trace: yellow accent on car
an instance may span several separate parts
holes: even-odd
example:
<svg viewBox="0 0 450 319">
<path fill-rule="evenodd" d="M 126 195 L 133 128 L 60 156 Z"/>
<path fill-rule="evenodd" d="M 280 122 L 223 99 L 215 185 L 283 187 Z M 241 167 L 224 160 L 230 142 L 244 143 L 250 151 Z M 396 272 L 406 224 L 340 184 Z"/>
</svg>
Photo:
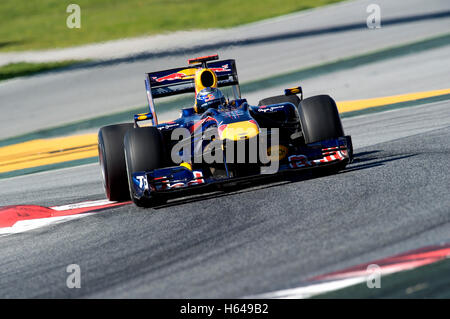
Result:
<svg viewBox="0 0 450 319">
<path fill-rule="evenodd" d="M 195 94 L 196 94 L 203 89 L 207 87 L 212 87 L 217 88 L 217 82 L 218 84 L 217 76 L 214 71 L 211 70 L 207 68 L 201 68 L 196 71 L 194 79 L 195 89 Z M 196 102 L 195 100 L 194 108 L 195 112 L 198 112 Z"/>
<path fill-rule="evenodd" d="M 192 79 L 197 71 L 197 69 L 193 68 L 188 68 L 181 70 L 176 73 L 181 73 L 185 75 L 183 78 L 183 80 L 190 79 Z"/>
<path fill-rule="evenodd" d="M 183 162 L 179 165 L 186 168 L 192 171 L 192 166 L 191 164 L 186 162 Z"/>
<path fill-rule="evenodd" d="M 137 119 L 140 120 L 145 120 L 149 118 L 147 114 L 145 113 L 141 114 L 138 114 L 138 115 Z"/>
<path fill-rule="evenodd" d="M 196 93 L 207 87 L 212 87 L 217 88 L 217 76 L 214 71 L 211 70 L 207 68 L 201 68 L 203 69 L 198 69 L 196 73 L 195 74 L 195 89 Z"/>
<path fill-rule="evenodd" d="M 227 139 L 235 141 L 249 139 L 258 135 L 259 133 L 259 128 L 257 124 L 253 121 L 243 121 L 227 124 L 225 128 L 220 132 L 220 138 L 223 140 Z"/>
<path fill-rule="evenodd" d="M 285 158 L 288 152 L 288 148 L 286 146 L 282 145 L 274 145 L 267 148 L 267 154 L 271 161 L 279 161 Z"/>
</svg>

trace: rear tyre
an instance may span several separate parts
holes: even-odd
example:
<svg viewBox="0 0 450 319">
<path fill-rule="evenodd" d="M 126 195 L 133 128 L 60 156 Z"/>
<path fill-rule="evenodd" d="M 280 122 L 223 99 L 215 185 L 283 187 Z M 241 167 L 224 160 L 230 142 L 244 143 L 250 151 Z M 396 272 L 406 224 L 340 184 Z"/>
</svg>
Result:
<svg viewBox="0 0 450 319">
<path fill-rule="evenodd" d="M 127 177 L 128 179 L 129 193 L 132 200 L 137 206 L 144 207 L 149 207 L 156 202 L 147 198 L 137 198 L 134 193 L 134 188 L 132 178 L 132 173 L 140 171 L 148 171 L 163 167 L 163 160 L 164 158 L 162 137 L 160 131 L 154 127 L 143 127 L 141 128 L 133 128 L 129 130 L 125 136 L 124 141 Z"/>
<path fill-rule="evenodd" d="M 102 127 L 99 131 L 98 136 L 98 145 L 99 161 L 102 171 L 104 188 L 107 198 L 112 201 L 124 201 L 129 200 L 128 181 L 125 162 L 123 139 L 127 130 L 133 127 L 132 122 Z"/>
</svg>

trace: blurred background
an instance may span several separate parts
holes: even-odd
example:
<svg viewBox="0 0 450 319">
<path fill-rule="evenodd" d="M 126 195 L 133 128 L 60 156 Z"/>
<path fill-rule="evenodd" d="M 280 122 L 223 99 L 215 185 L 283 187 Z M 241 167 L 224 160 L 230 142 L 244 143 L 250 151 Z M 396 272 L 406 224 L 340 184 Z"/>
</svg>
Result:
<svg viewBox="0 0 450 319">
<path fill-rule="evenodd" d="M 285 1 L 269 0 L 260 1 L 256 0 L 223 0 L 219 1 L 203 0 L 184 1 L 180 0 L 80 0 L 76 1 L 62 0 L 3 0 L 0 4 L 0 51 L 11 51 L 41 49 L 60 48 L 124 38 L 165 33 L 172 31 L 230 27 L 333 3 L 340 0 L 289 0 Z M 82 27 L 75 32 L 66 27 L 66 20 L 69 15 L 66 10 L 70 4 L 76 4 L 81 8 Z"/>
</svg>

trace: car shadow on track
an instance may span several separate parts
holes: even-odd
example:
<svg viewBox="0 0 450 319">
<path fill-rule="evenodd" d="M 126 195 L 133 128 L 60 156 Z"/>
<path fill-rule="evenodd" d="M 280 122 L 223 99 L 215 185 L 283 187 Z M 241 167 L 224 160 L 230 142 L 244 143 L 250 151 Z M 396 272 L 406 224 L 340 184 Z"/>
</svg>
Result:
<svg viewBox="0 0 450 319">
<path fill-rule="evenodd" d="M 218 188 L 211 187 L 211 189 L 204 190 L 202 193 L 193 193 L 182 198 L 175 199 L 171 198 L 168 202 L 151 207 L 154 209 L 160 209 L 194 202 L 198 202 L 214 198 L 218 198 L 228 196 L 250 192 L 260 189 L 266 189 L 292 183 L 303 181 L 314 178 L 313 173 L 306 171 L 301 173 L 297 173 L 292 175 L 260 177 L 255 181 L 243 182 Z"/>
<path fill-rule="evenodd" d="M 366 152 L 355 154 L 355 158 L 352 164 L 348 166 L 345 170 L 344 170 L 339 173 L 347 173 L 356 171 L 375 167 L 382 166 L 386 163 L 390 162 L 404 159 L 420 155 L 416 153 L 412 154 L 393 154 L 382 156 L 374 156 L 376 157 L 371 156 L 365 157 L 365 155 L 368 155 L 381 152 L 382 151 L 373 151 L 371 152 Z"/>
</svg>

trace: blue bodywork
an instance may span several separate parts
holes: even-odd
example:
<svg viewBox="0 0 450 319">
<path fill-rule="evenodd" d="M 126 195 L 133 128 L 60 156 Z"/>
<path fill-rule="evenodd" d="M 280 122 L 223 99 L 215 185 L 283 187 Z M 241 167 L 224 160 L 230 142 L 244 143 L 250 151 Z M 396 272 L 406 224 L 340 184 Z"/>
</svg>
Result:
<svg viewBox="0 0 450 319">
<path fill-rule="evenodd" d="M 215 128 L 225 124 L 243 121 L 256 120 L 252 115 L 261 113 L 268 117 L 276 115 L 277 120 L 284 119 L 278 123 L 281 127 L 284 122 L 288 123 L 292 121 L 292 116 L 296 116 L 296 107 L 291 103 L 257 106 L 250 106 L 245 99 L 239 99 L 232 102 L 232 106 L 221 109 L 210 109 L 202 114 L 195 113 L 193 108 L 183 109 L 179 118 L 169 122 L 159 124 L 156 126 L 164 136 L 170 136 L 173 130 L 179 128 L 189 129 L 193 137 L 197 131 L 203 132 L 210 128 Z M 239 179 L 239 176 L 233 176 L 227 168 L 225 161 L 224 166 L 225 174 L 219 177 L 208 174 L 200 167 L 189 169 L 183 166 L 175 166 L 158 169 L 148 172 L 137 172 L 133 173 L 134 188 L 136 197 L 149 196 L 154 193 L 163 193 L 175 190 L 226 182 Z M 280 162 L 278 172 L 306 169 L 333 164 L 338 162 L 349 161 L 351 157 L 351 139 L 348 135 L 341 138 L 305 145 L 289 146 L 286 156 Z M 196 146 L 196 139 L 192 137 L 191 141 L 192 155 Z M 243 178 L 248 179 L 249 175 Z"/>
</svg>

